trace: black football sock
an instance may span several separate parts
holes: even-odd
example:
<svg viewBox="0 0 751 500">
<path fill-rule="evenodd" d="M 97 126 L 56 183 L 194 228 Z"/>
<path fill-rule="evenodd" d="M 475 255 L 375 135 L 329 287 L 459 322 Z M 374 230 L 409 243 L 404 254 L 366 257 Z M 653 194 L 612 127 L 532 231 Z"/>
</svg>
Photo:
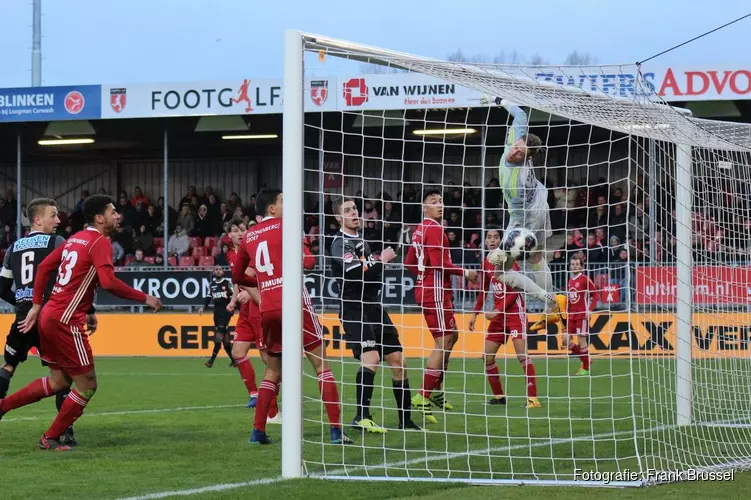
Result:
<svg viewBox="0 0 751 500">
<path fill-rule="evenodd" d="M 232 345 L 229 338 L 229 334 L 225 334 L 223 338 L 222 342 L 224 349 L 228 356 L 230 360 L 233 360 L 232 353 Z"/>
<path fill-rule="evenodd" d="M 402 380 L 392 380 L 394 396 L 396 401 L 398 412 L 399 421 L 401 425 L 411 420 L 411 393 L 408 379 Z"/>
<path fill-rule="evenodd" d="M 56 405 L 58 412 L 61 409 L 64 402 L 71 390 L 70 388 L 64 390 L 57 393 L 56 396 Z"/>
<path fill-rule="evenodd" d="M 210 361 L 212 364 L 214 362 L 219 352 L 222 347 L 222 343 L 219 341 L 215 341 L 213 351 L 211 356 Z"/>
<path fill-rule="evenodd" d="M 369 369 L 361 367 L 356 376 L 357 413 L 356 418 L 359 420 L 370 417 L 370 405 L 372 397 L 375 372 Z"/>
<path fill-rule="evenodd" d="M 63 404 L 71 391 L 70 387 L 61 391 L 56 394 L 56 405 L 58 412 L 60 411 L 63 405 Z M 72 425 L 68 428 L 72 431 Z"/>
<path fill-rule="evenodd" d="M 7 371 L 7 370 L 0 368 L 0 399 L 4 398 L 7 394 L 9 387 L 11 378 L 13 377 L 13 373 Z"/>
</svg>

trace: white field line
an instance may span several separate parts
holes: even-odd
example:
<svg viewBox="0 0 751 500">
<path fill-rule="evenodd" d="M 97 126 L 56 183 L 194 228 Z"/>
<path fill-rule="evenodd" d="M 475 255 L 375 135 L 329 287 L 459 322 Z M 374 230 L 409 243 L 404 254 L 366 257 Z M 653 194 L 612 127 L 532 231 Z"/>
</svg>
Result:
<svg viewBox="0 0 751 500">
<path fill-rule="evenodd" d="M 481 450 L 471 450 L 464 452 L 447 453 L 439 455 L 427 456 L 423 458 L 395 462 L 383 463 L 371 466 L 361 465 L 356 465 L 331 471 L 327 476 L 313 474 L 308 477 L 314 478 L 324 478 L 328 476 L 339 476 L 355 470 L 382 469 L 388 468 L 403 467 L 410 465 L 450 459 L 476 455 L 484 455 L 527 448 L 537 448 L 581 441 L 591 441 L 595 439 L 603 439 L 621 436 L 633 436 L 635 431 L 619 431 L 572 438 L 562 438 L 524 445 L 517 445 L 489 448 Z M 140 496 L 120 498 L 116 500 L 149 500 L 181 496 L 190 496 L 210 492 L 230 490 L 264 484 L 271 484 L 285 481 L 282 477 L 277 478 L 234 483 L 221 483 L 199 488 L 159 492 Z M 647 432 L 664 430 L 675 426 L 662 426 L 646 429 L 637 432 Z M 407 476 L 402 480 L 410 480 Z M 372 480 L 379 480 L 375 476 Z"/>
</svg>

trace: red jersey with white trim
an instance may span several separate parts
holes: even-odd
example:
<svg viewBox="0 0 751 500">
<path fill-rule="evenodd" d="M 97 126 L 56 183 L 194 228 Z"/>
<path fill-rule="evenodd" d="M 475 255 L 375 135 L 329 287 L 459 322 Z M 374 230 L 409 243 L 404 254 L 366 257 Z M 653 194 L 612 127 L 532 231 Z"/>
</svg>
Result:
<svg viewBox="0 0 751 500">
<path fill-rule="evenodd" d="M 590 278 L 583 273 L 577 273 L 576 275 L 572 275 L 568 282 L 568 290 L 567 313 L 570 320 L 573 316 L 574 320 L 586 318 L 587 311 L 591 311 L 594 309 L 596 294 L 596 289 L 595 285 Z"/>
<path fill-rule="evenodd" d="M 523 292 L 509 287 L 495 277 L 495 266 L 484 260 L 483 263 L 483 273 L 481 274 L 482 284 L 482 288 L 478 295 L 474 310 L 476 312 L 482 311 L 486 298 L 488 292 L 492 293 L 494 311 L 510 314 L 516 314 L 525 313 L 526 309 L 526 305 Z M 514 263 L 513 270 L 519 271 L 518 263 Z"/>
<path fill-rule="evenodd" d="M 261 299 L 260 304 L 261 313 L 282 310 L 282 219 L 269 217 L 248 229 L 243 238 L 238 255 L 241 260 L 249 262 L 249 266 L 255 270 Z"/>
<path fill-rule="evenodd" d="M 441 294 L 450 293 L 452 289 L 451 276 L 456 275 L 461 276 L 465 271 L 461 268 L 456 266 L 452 263 L 449 248 L 449 242 L 441 224 L 431 219 L 426 218 L 415 230 L 412 236 L 412 241 L 405 262 L 408 269 L 415 275 L 417 280 L 416 289 L 416 297 L 418 301 L 439 296 Z"/>
<path fill-rule="evenodd" d="M 253 300 L 249 300 L 248 302 L 240 304 L 239 315 L 242 317 L 251 317 L 255 318 L 260 317 L 260 310 L 259 305 L 254 302 Z M 227 260 L 231 269 L 233 269 L 237 260 L 237 253 L 234 248 L 231 248 L 226 255 Z M 230 273 L 230 279 L 231 277 L 231 271 Z"/>
<path fill-rule="evenodd" d="M 44 306 L 47 314 L 64 324 L 85 324 L 87 312 L 91 309 L 99 281 L 97 274 L 98 269 L 104 267 L 113 267 L 113 251 L 109 239 L 93 228 L 89 227 L 72 235 L 62 247 L 62 258 L 58 269 L 56 281 L 54 285 L 49 299 Z"/>
</svg>

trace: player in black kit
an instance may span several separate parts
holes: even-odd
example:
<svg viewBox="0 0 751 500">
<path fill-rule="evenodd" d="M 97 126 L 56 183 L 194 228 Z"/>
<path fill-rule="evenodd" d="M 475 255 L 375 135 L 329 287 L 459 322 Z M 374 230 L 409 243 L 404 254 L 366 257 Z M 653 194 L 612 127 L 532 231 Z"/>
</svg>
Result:
<svg viewBox="0 0 751 500">
<path fill-rule="evenodd" d="M 26 361 L 29 351 L 33 348 L 40 350 L 39 333 L 36 326 L 25 335 L 18 330 L 18 323 L 24 320 L 32 306 L 33 288 L 37 268 L 42 261 L 59 246 L 66 242 L 63 238 L 54 234 L 60 222 L 56 203 L 53 199 L 39 198 L 31 201 L 27 207 L 27 215 L 31 224 L 31 229 L 27 236 L 16 241 L 7 251 L 0 274 L 0 297 L 7 302 L 16 306 L 16 318 L 7 336 L 4 355 L 4 363 L 0 369 L 0 399 L 4 398 L 7 393 L 11 380 L 19 364 Z M 76 445 L 73 429 L 69 428 L 60 438 L 62 444 L 72 446 Z M 87 334 L 92 334 L 96 328 L 96 317 L 92 309 L 87 318 Z M 58 411 L 70 391 L 66 390 L 55 395 Z M 49 284 L 47 296 L 54 282 L 54 277 Z M 15 284 L 15 293 L 11 290 Z"/>
<path fill-rule="evenodd" d="M 233 288 L 231 281 L 224 278 L 224 269 L 220 266 L 215 266 L 213 273 L 214 279 L 211 281 L 209 295 L 205 298 L 205 305 L 199 309 L 198 314 L 202 315 L 206 307 L 209 307 L 212 301 L 214 305 L 214 322 L 216 330 L 214 341 L 214 348 L 211 357 L 205 364 L 206 367 L 211 368 L 222 346 L 232 362 L 232 348 L 228 331 L 229 323 L 234 311 L 227 309 L 231 301 Z"/>
<path fill-rule="evenodd" d="M 362 362 L 356 378 L 357 413 L 351 425 L 364 431 L 379 434 L 386 433 L 387 429 L 375 423 L 370 413 L 370 406 L 377 367 L 383 359 L 392 370 L 393 390 L 398 409 L 399 429 L 421 430 L 411 419 L 411 397 L 405 362 L 397 330 L 381 304 L 383 266 L 395 258 L 394 249 L 387 247 L 376 261 L 369 247 L 358 232 L 361 222 L 354 200 L 350 198 L 338 198 L 333 201 L 333 212 L 341 230 L 333 240 L 330 251 L 332 276 L 338 283 L 341 303 L 340 316 L 348 346 L 352 349 L 355 358 Z"/>
</svg>

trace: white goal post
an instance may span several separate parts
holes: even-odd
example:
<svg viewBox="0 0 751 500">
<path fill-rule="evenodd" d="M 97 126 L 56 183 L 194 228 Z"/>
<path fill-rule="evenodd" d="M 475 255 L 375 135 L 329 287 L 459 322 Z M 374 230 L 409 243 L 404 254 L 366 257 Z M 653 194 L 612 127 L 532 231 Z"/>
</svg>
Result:
<svg viewBox="0 0 751 500">
<path fill-rule="evenodd" d="M 448 62 L 291 30 L 285 32 L 283 108 L 284 275 L 283 374 L 282 476 L 288 479 L 305 475 L 331 478 L 448 481 L 554 485 L 639 486 L 681 480 L 692 475 L 751 469 L 751 143 L 750 125 L 701 119 L 661 101 L 633 66 L 541 67 Z M 436 184 L 443 193 L 459 192 L 455 231 L 449 219 L 444 223 L 458 240 L 455 254 L 476 267 L 482 264 L 485 232 L 508 218 L 502 205 L 489 201 L 511 119 L 495 98 L 509 100 L 527 111 L 530 130 L 542 137 L 543 158 L 534 169 L 549 189 L 554 236 L 540 245 L 553 270 L 555 288 L 566 293 L 568 257 L 580 254 L 601 295 L 591 323 L 590 351 L 594 367 L 584 377 L 571 375 L 570 354 L 558 331 L 524 337 L 543 407 L 521 411 L 511 407 L 530 383 L 529 372 L 521 373 L 512 350 L 499 351 L 497 363 L 509 391 L 509 409 L 500 412 L 486 405 L 488 360 L 481 332 L 467 330 L 477 289 L 456 280 L 458 298 L 454 300 L 460 337 L 445 373 L 446 398 L 454 398 L 454 409 L 420 434 L 402 432 L 387 423 L 395 411 L 387 365 L 379 367 L 372 406 L 380 412 L 389 433 L 376 437 L 347 430 L 356 406 L 354 376 L 359 366 L 344 346 L 331 348 L 328 357 L 340 388 L 343 425 L 356 444 L 344 447 L 325 442 L 327 421 L 301 356 L 289 354 L 302 351 L 303 240 L 307 215 L 314 223 L 322 257 L 326 252 L 326 196 L 368 197 L 379 207 L 396 203 L 406 211 L 408 190 Z M 391 106 L 363 108 L 345 104 L 309 107 L 312 80 L 327 78 L 325 92 L 342 97 L 337 72 L 361 73 L 371 67 L 386 68 L 395 79 L 412 75 L 464 89 L 468 97 L 458 105 Z M 424 360 L 434 347 L 417 308 L 403 296 L 389 305 L 404 348 L 413 395 L 420 389 Z M 400 212 L 398 245 L 406 253 L 414 223 Z M 388 220 L 373 205 L 373 227 L 385 247 Z M 583 74 L 613 79 L 611 90 L 580 85 Z M 324 325 L 338 325 L 337 315 L 319 296 Z M 324 183 L 326 158 L 335 158 L 337 182 Z M 343 66 L 309 69 L 312 60 L 343 61 Z M 324 263 L 316 272 L 321 288 L 331 272 Z M 469 139 L 447 129 L 481 132 L 478 140 Z M 479 185 L 474 205 L 464 196 Z M 431 127 L 446 128 L 431 138 Z M 306 196 L 318 205 L 309 209 Z"/>
</svg>

